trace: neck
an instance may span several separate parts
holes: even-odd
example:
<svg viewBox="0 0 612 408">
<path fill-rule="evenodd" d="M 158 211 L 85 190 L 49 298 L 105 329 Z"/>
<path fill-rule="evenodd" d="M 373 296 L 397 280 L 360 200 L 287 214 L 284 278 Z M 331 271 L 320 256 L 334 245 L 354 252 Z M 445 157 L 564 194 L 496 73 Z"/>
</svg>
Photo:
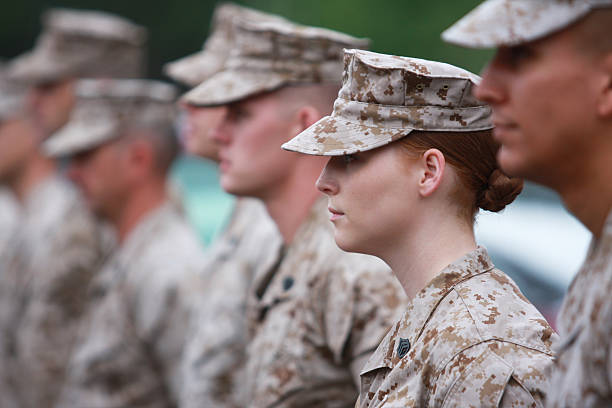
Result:
<svg viewBox="0 0 612 408">
<path fill-rule="evenodd" d="M 596 239 L 600 238 L 606 219 L 612 207 L 612 188 L 610 184 L 610 175 L 612 175 L 612 162 L 610 158 L 611 149 L 602 149 L 589 155 L 589 160 L 582 160 L 568 172 L 559 177 L 563 182 L 550 186 L 559 193 L 568 210 L 576 216 L 590 231 Z"/>
<path fill-rule="evenodd" d="M 593 235 L 597 240 L 601 237 L 605 222 L 609 213 L 612 208 L 612 190 L 609 185 L 609 180 L 603 184 L 603 180 L 590 180 L 583 183 L 578 183 L 572 186 L 567 186 L 563 189 L 558 190 L 568 210 L 578 218 Z M 601 179 L 603 174 L 598 176 L 597 179 Z"/>
<path fill-rule="evenodd" d="M 123 243 L 129 235 L 147 215 L 161 206 L 167 199 L 167 192 L 165 182 L 160 180 L 160 181 L 144 183 L 130 193 L 121 209 L 116 216 L 110 220 L 115 227 L 119 243 Z"/>
<path fill-rule="evenodd" d="M 27 198 L 27 197 L 36 186 L 56 172 L 56 166 L 54 161 L 46 157 L 39 152 L 35 152 L 32 157 L 28 159 L 21 171 L 9 182 L 9 186 L 17 198 L 19 202 L 23 204 Z"/>
<path fill-rule="evenodd" d="M 316 200 L 321 196 L 314 186 L 314 179 L 309 185 L 299 185 L 284 189 L 276 194 L 272 196 L 264 198 L 263 200 L 269 214 L 276 224 L 285 244 L 290 244 L 300 226 L 307 217 Z"/>
<path fill-rule="evenodd" d="M 378 256 L 386 262 L 394 272 L 409 298 L 413 297 L 447 266 L 468 253 L 476 249 L 476 245 L 473 228 L 455 217 L 449 216 L 448 210 L 435 212 L 430 216 L 419 219 L 417 225 L 390 246 L 386 246 Z"/>
</svg>

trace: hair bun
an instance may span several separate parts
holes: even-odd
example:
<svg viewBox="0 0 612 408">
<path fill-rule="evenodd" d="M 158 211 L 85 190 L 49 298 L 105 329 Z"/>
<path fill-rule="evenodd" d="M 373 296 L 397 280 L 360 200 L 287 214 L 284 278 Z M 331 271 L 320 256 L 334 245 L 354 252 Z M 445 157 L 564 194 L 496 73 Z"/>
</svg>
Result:
<svg viewBox="0 0 612 408">
<path fill-rule="evenodd" d="M 497 212 L 501 211 L 519 195 L 523 187 L 523 180 L 524 179 L 506 176 L 499 168 L 493 171 L 489 177 L 487 186 L 481 193 L 477 203 L 478 207 L 488 211 Z"/>
</svg>

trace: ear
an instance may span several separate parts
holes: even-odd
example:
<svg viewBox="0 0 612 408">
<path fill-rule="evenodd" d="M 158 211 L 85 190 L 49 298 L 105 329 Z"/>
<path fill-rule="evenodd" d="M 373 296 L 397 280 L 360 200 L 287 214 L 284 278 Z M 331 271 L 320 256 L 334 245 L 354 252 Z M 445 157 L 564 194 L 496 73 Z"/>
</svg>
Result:
<svg viewBox="0 0 612 408">
<path fill-rule="evenodd" d="M 141 174 L 145 174 L 151 171 L 151 170 L 154 165 L 154 155 L 152 146 L 144 140 L 140 139 L 131 141 L 127 149 L 127 159 L 129 168 L 131 169 L 133 173 Z"/>
<path fill-rule="evenodd" d="M 440 187 L 445 170 L 445 159 L 443 154 L 437 149 L 428 149 L 420 159 L 422 167 L 418 186 L 419 194 L 423 197 L 427 197 L 433 194 Z"/>
<path fill-rule="evenodd" d="M 603 66 L 604 74 L 602 78 L 600 98 L 598 106 L 598 114 L 603 117 L 608 118 L 612 118 L 612 53 L 609 53 L 604 59 Z"/>
<path fill-rule="evenodd" d="M 305 130 L 313 124 L 315 123 L 322 117 L 321 114 L 315 107 L 307 105 L 302 107 L 296 112 L 295 116 L 295 120 L 294 127 L 292 130 L 292 137 L 295 136 Z"/>
</svg>

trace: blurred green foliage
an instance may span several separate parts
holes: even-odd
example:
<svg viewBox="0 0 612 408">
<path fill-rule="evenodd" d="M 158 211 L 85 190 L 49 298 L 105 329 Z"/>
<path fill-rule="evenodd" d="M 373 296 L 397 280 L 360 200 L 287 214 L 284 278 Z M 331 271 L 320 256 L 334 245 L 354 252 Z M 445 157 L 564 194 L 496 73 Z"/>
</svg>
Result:
<svg viewBox="0 0 612 408">
<path fill-rule="evenodd" d="M 247 6 L 282 15 L 299 23 L 326 27 L 372 39 L 372 50 L 385 53 L 418 57 L 448 62 L 476 72 L 480 71 L 491 53 L 487 51 L 468 50 L 443 43 L 439 33 L 478 4 L 478 0 L 433 1 L 429 0 L 244 0 L 236 2 Z M 66 7 L 104 10 L 122 15 L 149 28 L 150 32 L 149 53 L 149 74 L 153 77 L 162 77 L 161 67 L 164 63 L 195 51 L 201 47 L 209 29 L 210 18 L 217 1 L 211 0 L 144 1 L 140 0 L 27 0 L 6 5 L 0 15 L 0 58 L 10 58 L 32 47 L 40 26 L 40 13 L 49 7 Z"/>
</svg>

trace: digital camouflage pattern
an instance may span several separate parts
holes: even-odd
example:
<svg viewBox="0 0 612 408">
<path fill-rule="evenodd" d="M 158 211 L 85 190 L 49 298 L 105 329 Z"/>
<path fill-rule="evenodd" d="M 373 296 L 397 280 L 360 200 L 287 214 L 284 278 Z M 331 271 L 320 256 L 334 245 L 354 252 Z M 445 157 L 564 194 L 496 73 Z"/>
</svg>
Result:
<svg viewBox="0 0 612 408">
<path fill-rule="evenodd" d="M 344 48 L 367 48 L 369 41 L 326 29 L 299 25 L 282 20 L 254 22 L 250 20 L 236 19 L 235 24 L 234 42 L 223 69 L 186 94 L 182 99 L 191 104 L 201 106 L 211 106 L 231 103 L 265 91 L 271 91 L 290 84 L 340 83 L 342 68 L 342 54 Z"/>
<path fill-rule="evenodd" d="M 509 277 L 494 267 L 485 249 L 480 247 L 448 266 L 411 300 L 403 316 L 393 327 L 361 372 L 361 391 L 357 407 L 542 407 L 548 388 L 549 374 L 552 363 L 551 343 L 556 337 L 550 326 Z"/>
<path fill-rule="evenodd" d="M 127 127 L 137 125 L 156 128 L 157 125 L 163 126 L 173 122 L 177 110 L 174 103 L 177 92 L 174 86 L 159 81 L 136 79 L 83 79 L 78 81 L 76 89 L 77 103 L 72 112 L 68 123 L 44 142 L 41 149 L 50 157 L 57 157 L 68 156 L 94 148 L 121 136 L 123 130 Z"/>
<path fill-rule="evenodd" d="M 246 313 L 246 300 L 254 276 L 269 267 L 274 262 L 282 244 L 281 236 L 262 203 L 256 199 L 238 198 L 230 222 L 225 231 L 206 253 L 207 259 L 202 275 L 202 289 L 194 307 L 194 321 L 188 337 L 184 363 L 184 390 L 181 404 L 182 408 L 221 407 L 244 407 L 249 405 L 243 400 L 244 366 L 248 336 Z"/>
<path fill-rule="evenodd" d="M 462 132 L 492 129 L 490 107 L 472 96 L 472 90 L 479 82 L 480 78 L 476 75 L 448 64 L 412 58 L 387 55 L 361 50 L 345 50 L 343 83 L 331 115 L 323 118 L 282 146 L 284 149 L 307 154 L 334 156 L 366 151 L 388 144 L 405 136 L 413 130 Z"/>
<path fill-rule="evenodd" d="M 548 401 L 547 407 L 607 407 L 612 405 L 612 303 L 609 298 L 612 291 L 612 212 L 610 212 L 600 238 L 592 242 L 586 261 L 570 286 L 557 320 L 561 342 L 555 345 L 556 359 L 555 369 L 551 383 L 551 391 Z"/>
<path fill-rule="evenodd" d="M 221 70 L 234 44 L 234 20 L 239 19 L 250 21 L 287 21 L 281 17 L 230 3 L 221 3 L 213 12 L 211 33 L 204 44 L 202 50 L 172 62 L 165 64 L 164 71 L 167 76 L 190 87 L 194 87 Z"/>
<path fill-rule="evenodd" d="M 67 9 L 51 9 L 43 15 L 43 31 L 37 40 L 34 49 L 13 59 L 9 64 L 9 74 L 12 79 L 35 84 L 53 82 L 72 77 L 139 77 L 144 75 L 145 63 L 144 47 L 147 36 L 146 29 L 121 17 L 104 12 Z"/>
<path fill-rule="evenodd" d="M 487 0 L 481 4 L 449 28 L 442 33 L 442 38 L 448 42 L 468 47 L 481 48 L 490 48 L 502 46 L 511 46 L 545 37 L 566 27 L 585 16 L 594 9 L 604 7 L 612 7 L 612 0 Z"/>
<path fill-rule="evenodd" d="M 316 203 L 307 219 L 300 227 L 292 243 L 277 257 L 276 265 L 256 277 L 247 308 L 251 340 L 247 350 L 246 376 L 244 383 L 247 405 L 254 408 L 267 407 L 353 407 L 358 394 L 357 388 L 359 371 L 404 308 L 406 296 L 399 283 L 386 265 L 376 258 L 365 255 L 344 252 L 335 245 L 332 226 L 327 217 L 326 199 L 321 199 Z"/>
<path fill-rule="evenodd" d="M 31 190 L 20 210 L 19 225 L 0 261 L 0 344 L 1 348 L 0 387 L 0 407 L 12 407 L 7 399 L 13 399 L 19 408 L 51 406 L 57 398 L 71 350 L 75 340 L 78 323 L 84 314 L 87 302 L 86 289 L 98 270 L 101 262 L 109 250 L 109 241 L 105 239 L 103 230 L 86 209 L 73 186 L 59 176 L 51 176 Z"/>
<path fill-rule="evenodd" d="M 182 381 L 180 366 L 189 320 L 189 306 L 197 293 L 195 281 L 204 263 L 203 253 L 196 235 L 187 224 L 179 210 L 170 203 L 166 203 L 147 215 L 128 236 L 104 267 L 94 282 L 89 293 L 91 304 L 81 326 L 58 407 L 92 408 L 125 407 L 173 407 L 177 405 Z"/>
</svg>

